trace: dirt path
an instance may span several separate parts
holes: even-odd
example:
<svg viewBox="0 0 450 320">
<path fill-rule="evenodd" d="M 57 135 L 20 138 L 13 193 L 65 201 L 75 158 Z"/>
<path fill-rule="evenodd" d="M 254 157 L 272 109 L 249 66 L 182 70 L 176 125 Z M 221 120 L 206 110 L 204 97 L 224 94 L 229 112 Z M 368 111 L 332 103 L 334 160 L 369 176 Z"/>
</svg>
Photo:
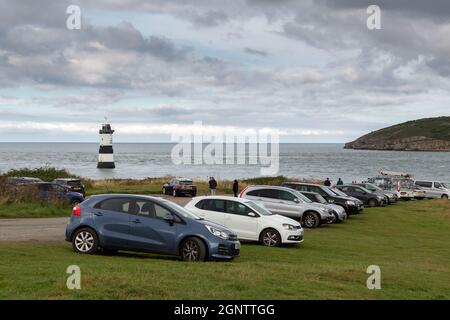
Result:
<svg viewBox="0 0 450 320">
<path fill-rule="evenodd" d="M 18 219 L 0 219 L 0 242 L 12 242 L 49 241 L 64 241 L 66 225 L 70 217 L 64 217 L 62 218 L 40 218 Z M 184 206 L 192 198 L 183 197 L 175 198 L 168 196 L 163 197 Z"/>
</svg>

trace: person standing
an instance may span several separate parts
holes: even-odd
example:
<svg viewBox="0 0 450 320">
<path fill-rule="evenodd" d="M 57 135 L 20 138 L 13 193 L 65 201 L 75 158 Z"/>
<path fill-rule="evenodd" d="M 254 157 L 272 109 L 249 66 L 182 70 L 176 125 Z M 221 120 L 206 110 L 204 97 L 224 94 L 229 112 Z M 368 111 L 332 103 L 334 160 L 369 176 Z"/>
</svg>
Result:
<svg viewBox="0 0 450 320">
<path fill-rule="evenodd" d="M 210 177 L 209 184 L 210 194 L 212 195 L 216 195 L 217 183 L 217 182 L 214 177 Z"/>
<path fill-rule="evenodd" d="M 340 178 L 339 178 L 336 185 L 343 185 L 344 184 L 342 179 Z"/>
<path fill-rule="evenodd" d="M 233 183 L 233 189 L 234 197 L 237 197 L 238 195 L 239 188 L 238 181 L 235 179 Z"/>
<path fill-rule="evenodd" d="M 329 178 L 326 178 L 325 183 L 324 181 L 324 186 L 330 187 L 331 186 L 331 182 Z"/>
</svg>

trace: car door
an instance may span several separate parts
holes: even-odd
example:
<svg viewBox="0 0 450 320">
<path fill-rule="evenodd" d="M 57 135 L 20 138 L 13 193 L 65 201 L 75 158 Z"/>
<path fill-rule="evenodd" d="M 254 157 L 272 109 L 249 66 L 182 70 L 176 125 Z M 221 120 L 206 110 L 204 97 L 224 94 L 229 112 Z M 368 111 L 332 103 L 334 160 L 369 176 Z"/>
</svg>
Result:
<svg viewBox="0 0 450 320">
<path fill-rule="evenodd" d="M 278 192 L 278 205 L 280 214 L 294 219 L 298 219 L 301 215 L 301 209 L 300 200 L 292 193 L 286 190 L 277 190 Z"/>
<path fill-rule="evenodd" d="M 438 182 L 433 182 L 433 190 L 432 188 L 433 197 L 437 198 L 441 198 L 443 194 L 446 194 L 446 191 L 442 185 Z"/>
<path fill-rule="evenodd" d="M 225 200 L 221 199 L 204 199 L 200 205 L 200 210 L 194 212 L 199 215 L 202 219 L 208 220 L 221 225 L 225 225 Z"/>
<path fill-rule="evenodd" d="M 102 246 L 120 248 L 126 248 L 129 246 L 130 220 L 130 215 L 129 213 L 134 200 L 132 198 L 122 197 L 115 197 L 103 200 L 95 205 L 93 211 L 93 220 L 100 237 Z"/>
<path fill-rule="evenodd" d="M 358 187 L 349 187 L 349 191 L 351 196 L 353 196 L 358 199 L 362 201 L 367 204 L 367 203 L 369 199 L 370 195 L 368 194 L 362 189 Z"/>
<path fill-rule="evenodd" d="M 179 220 L 174 223 L 170 223 L 164 219 L 168 215 L 172 215 L 172 212 L 167 208 L 153 201 L 136 199 L 130 219 L 130 235 L 129 240 L 130 246 L 134 249 L 142 250 L 152 252 L 163 252 L 172 253 L 177 250 L 176 243 L 177 227 Z"/>
<path fill-rule="evenodd" d="M 272 212 L 274 214 L 282 214 L 280 210 L 281 206 L 278 199 L 278 190 L 274 189 L 261 189 L 257 190 L 257 196 L 250 199 L 259 202 L 263 204 L 265 208 Z"/>
<path fill-rule="evenodd" d="M 225 217 L 225 223 L 224 225 L 236 233 L 239 239 L 252 240 L 258 240 L 259 235 L 257 233 L 258 229 L 258 225 L 259 215 L 243 203 L 231 200 L 226 200 Z"/>
</svg>

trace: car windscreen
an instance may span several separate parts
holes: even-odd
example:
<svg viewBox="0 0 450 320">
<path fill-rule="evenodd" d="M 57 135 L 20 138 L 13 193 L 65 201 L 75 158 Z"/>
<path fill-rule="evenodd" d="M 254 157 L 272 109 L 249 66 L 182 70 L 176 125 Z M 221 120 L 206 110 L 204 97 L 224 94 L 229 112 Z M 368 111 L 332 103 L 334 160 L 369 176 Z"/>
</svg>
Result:
<svg viewBox="0 0 450 320">
<path fill-rule="evenodd" d="M 168 201 L 164 201 L 165 204 L 171 209 L 172 209 L 183 216 L 183 217 L 188 218 L 194 220 L 200 220 L 203 219 L 199 217 L 193 213 L 189 211 L 183 207 L 175 203 Z"/>
<path fill-rule="evenodd" d="M 375 191 L 383 191 L 381 188 L 373 184 L 366 184 L 366 186 L 369 190 L 369 188 Z"/>
<path fill-rule="evenodd" d="M 348 197 L 348 195 L 344 193 L 344 192 L 336 188 L 337 189 L 327 189 L 332 192 L 336 195 L 346 197 Z"/>
<path fill-rule="evenodd" d="M 252 209 L 258 213 L 262 215 L 267 216 L 272 215 L 272 213 L 262 206 L 259 205 L 252 201 L 246 201 L 245 204 Z"/>
<path fill-rule="evenodd" d="M 314 202 L 302 194 L 298 191 L 294 190 L 290 190 L 294 192 L 294 193 L 298 198 L 306 203 L 311 203 Z"/>
<path fill-rule="evenodd" d="M 320 194 L 316 194 L 315 196 L 317 200 L 317 202 L 324 204 L 327 204 L 328 203 L 326 199 L 321 196 Z"/>
<path fill-rule="evenodd" d="M 322 187 L 322 191 L 323 190 L 330 196 L 335 196 L 335 195 L 332 190 L 331 188 L 327 187 Z"/>
<path fill-rule="evenodd" d="M 450 189 L 450 183 L 441 183 L 442 186 L 446 189 Z"/>
</svg>

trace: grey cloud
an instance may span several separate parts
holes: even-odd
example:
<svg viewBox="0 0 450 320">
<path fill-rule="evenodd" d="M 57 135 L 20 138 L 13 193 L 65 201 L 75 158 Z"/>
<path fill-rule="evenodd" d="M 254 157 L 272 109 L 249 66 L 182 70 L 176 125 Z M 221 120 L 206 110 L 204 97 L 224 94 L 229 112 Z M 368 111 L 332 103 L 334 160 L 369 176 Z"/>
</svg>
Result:
<svg viewBox="0 0 450 320">
<path fill-rule="evenodd" d="M 263 57 L 267 57 L 267 55 L 268 55 L 266 51 L 253 49 L 251 48 L 244 48 L 244 52 L 251 55 L 255 55 Z"/>
</svg>

